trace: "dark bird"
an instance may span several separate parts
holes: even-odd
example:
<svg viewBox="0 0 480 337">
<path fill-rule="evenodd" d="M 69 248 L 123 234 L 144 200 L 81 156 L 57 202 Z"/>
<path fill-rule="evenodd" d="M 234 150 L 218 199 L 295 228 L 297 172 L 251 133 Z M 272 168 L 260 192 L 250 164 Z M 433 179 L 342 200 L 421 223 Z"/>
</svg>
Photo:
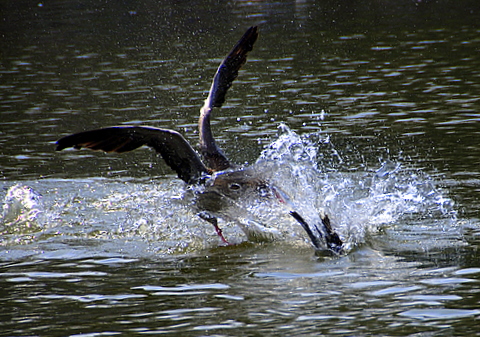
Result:
<svg viewBox="0 0 480 337">
<path fill-rule="evenodd" d="M 215 211 L 215 206 L 207 201 L 211 196 L 233 200 L 247 193 L 259 193 L 266 194 L 283 204 L 288 212 L 304 229 L 317 250 L 329 250 L 335 253 L 341 253 L 343 249 L 343 243 L 335 231 L 331 227 L 329 219 L 326 215 L 322 217 L 320 229 L 315 223 L 312 228 L 295 209 L 284 192 L 258 176 L 248 168 L 238 168 L 230 162 L 216 144 L 211 129 L 210 120 L 212 108 L 221 107 L 225 100 L 226 93 L 236 78 L 241 67 L 245 64 L 248 52 L 252 50 L 258 35 L 258 27 L 254 26 L 249 28 L 227 56 L 221 63 L 215 75 L 207 98 L 200 111 L 199 126 L 200 151 L 206 165 L 202 161 L 197 153 L 182 135 L 176 131 L 146 126 L 117 126 L 82 132 L 63 137 L 57 141 L 57 151 L 70 147 L 77 149 L 84 147 L 93 150 L 122 153 L 134 150 L 144 145 L 152 148 L 161 155 L 167 164 L 177 173 L 178 177 L 190 185 L 202 184 L 206 186 L 202 203 L 204 211 L 198 213 L 200 217 L 214 225 L 216 232 L 224 243 L 228 243 L 217 223 L 217 218 L 210 213 Z"/>
</svg>

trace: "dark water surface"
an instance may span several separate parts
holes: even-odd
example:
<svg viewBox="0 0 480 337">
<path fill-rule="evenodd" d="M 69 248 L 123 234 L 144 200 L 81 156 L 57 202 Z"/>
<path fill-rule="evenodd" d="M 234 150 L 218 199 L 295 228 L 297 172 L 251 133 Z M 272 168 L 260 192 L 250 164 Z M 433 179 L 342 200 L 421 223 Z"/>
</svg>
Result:
<svg viewBox="0 0 480 337">
<path fill-rule="evenodd" d="M 475 1 L 406 1 L 188 2 L 182 3 L 139 1 L 128 3 L 14 1 L 0 3 L 0 172 L 3 213 L 0 224 L 0 336 L 97 336 L 122 335 L 247 336 L 286 335 L 466 336 L 479 335 L 480 301 L 479 286 L 480 124 L 480 5 Z M 72 151 L 54 152 L 54 142 L 61 136 L 93 128 L 123 124 L 144 124 L 178 130 L 193 144 L 197 144 L 196 120 L 217 65 L 248 26 L 260 24 L 260 38 L 221 109 L 214 112 L 214 131 L 220 145 L 234 162 L 254 164 L 287 192 L 302 210 L 321 208 L 330 214 L 335 227 L 350 247 L 346 257 L 317 256 L 301 232 L 270 205 L 242 204 L 230 212 L 243 221 L 260 218 L 282 232 L 281 239 L 271 242 L 250 242 L 233 223 L 221 222 L 227 237 L 238 245 L 220 247 L 212 226 L 197 218 L 191 192 L 152 151 L 144 150 L 122 155 Z"/>
</svg>

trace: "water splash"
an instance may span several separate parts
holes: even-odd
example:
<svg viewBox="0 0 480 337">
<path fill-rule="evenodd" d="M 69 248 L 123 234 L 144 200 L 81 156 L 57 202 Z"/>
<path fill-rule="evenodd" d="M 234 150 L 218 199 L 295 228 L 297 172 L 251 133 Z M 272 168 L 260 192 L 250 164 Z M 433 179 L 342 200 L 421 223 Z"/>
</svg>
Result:
<svg viewBox="0 0 480 337">
<path fill-rule="evenodd" d="M 71 180 L 42 180 L 42 196 L 26 185 L 13 185 L 5 195 L 1 232 L 13 235 L 20 233 L 34 233 L 29 240 L 60 240 L 64 244 L 67 238 L 72 241 L 104 243 L 105 250 L 115 248 L 125 252 L 127 246 L 138 247 L 145 245 L 147 250 L 162 254 L 187 254 L 221 245 L 212 226 L 198 217 L 198 190 L 186 187 L 180 180 L 167 177 L 153 181 L 127 181 L 107 179 Z M 436 187 L 436 182 L 427 174 L 398 161 L 384 160 L 377 168 L 369 170 L 343 171 L 336 166 L 343 159 L 339 155 L 330 161 L 324 160 L 323 151 L 334 152 L 335 147 L 329 137 L 316 134 L 299 135 L 281 124 L 279 137 L 265 148 L 251 170 L 262 179 L 277 187 L 308 223 L 319 224 L 321 213 L 328 214 L 334 228 L 345 242 L 347 251 L 358 245 L 368 244 L 370 235 L 382 229 L 403 223 L 433 220 L 428 224 L 442 231 L 448 230 L 456 218 L 453 201 Z M 279 241 L 283 244 L 310 246 L 310 241 L 299 224 L 289 214 L 289 209 L 266 193 L 248 194 L 241 198 L 229 200 L 228 205 L 217 212 L 224 234 L 232 244 L 245 241 Z M 18 241 L 10 240 L 2 245 Z"/>
<path fill-rule="evenodd" d="M 34 231 L 40 226 L 41 216 L 44 212 L 44 208 L 41 195 L 31 187 L 17 184 L 8 188 L 3 205 L 3 215 L 0 221 L 0 230 L 4 233 L 15 232 Z"/>
<path fill-rule="evenodd" d="M 269 180 L 282 188 L 294 201 L 299 210 L 315 221 L 315 213 L 324 212 L 329 215 L 333 225 L 349 248 L 364 243 L 369 234 L 407 217 L 426 218 L 443 218 L 455 222 L 456 216 L 453 200 L 444 196 L 442 191 L 436 187 L 435 181 L 425 173 L 417 169 L 405 166 L 401 163 L 390 160 L 383 161 L 378 169 L 369 171 L 343 172 L 335 168 L 337 163 L 343 159 L 338 156 L 336 161 L 318 163 L 319 151 L 336 149 L 329 138 L 313 134 L 299 136 L 284 125 L 280 125 L 280 137 L 263 151 L 256 165 L 263 171 L 270 172 Z"/>
</svg>

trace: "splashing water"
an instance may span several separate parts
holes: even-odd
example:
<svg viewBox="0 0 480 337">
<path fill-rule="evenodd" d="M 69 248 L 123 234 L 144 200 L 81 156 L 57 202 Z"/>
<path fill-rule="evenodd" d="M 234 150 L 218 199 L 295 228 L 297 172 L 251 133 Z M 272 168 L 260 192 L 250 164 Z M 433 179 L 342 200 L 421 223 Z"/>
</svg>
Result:
<svg viewBox="0 0 480 337">
<path fill-rule="evenodd" d="M 18 184 L 9 188 L 6 194 L 3 205 L 3 215 L 0 222 L 0 229 L 5 233 L 26 230 L 34 230 L 40 226 L 38 220 L 44 211 L 41 199 L 43 197 L 31 187 Z"/>
<path fill-rule="evenodd" d="M 187 187 L 178 179 L 149 182 L 114 181 L 107 179 L 73 180 L 46 180 L 42 181 L 42 196 L 30 187 L 19 185 L 12 186 L 7 192 L 3 207 L 3 216 L 0 226 L 3 234 L 36 233 L 36 240 L 53 237 L 89 239 L 104 242 L 115 242 L 119 249 L 125 250 L 125 245 L 146 243 L 149 251 L 164 254 L 184 254 L 220 245 L 212 226 L 198 217 L 198 191 Z M 333 226 L 345 243 L 347 253 L 353 247 L 366 243 L 369 235 L 383 228 L 394 225 L 403 219 L 423 219 L 427 218 L 455 220 L 456 215 L 452 200 L 445 197 L 428 175 L 418 170 L 406 168 L 401 163 L 385 160 L 376 171 L 342 172 L 326 161 L 318 162 L 320 151 L 334 152 L 329 138 L 313 134 L 300 136 L 281 124 L 279 137 L 265 148 L 251 170 L 262 179 L 279 188 L 296 210 L 311 224 L 320 224 L 320 214 L 325 213 L 330 217 Z M 246 240 L 255 241 L 279 240 L 282 244 L 311 245 L 308 238 L 299 224 L 289 214 L 288 209 L 274 198 L 252 193 L 231 201 L 214 215 L 220 216 L 220 226 L 231 243 L 239 243 Z M 15 240 L 4 241 L 3 245 L 19 241 Z"/>
<path fill-rule="evenodd" d="M 405 168 L 400 164 L 386 159 L 376 171 L 344 172 L 332 168 L 334 163 L 317 163 L 318 152 L 326 149 L 338 155 L 328 136 L 323 138 L 313 134 L 299 136 L 284 125 L 280 125 L 280 137 L 264 150 L 256 164 L 264 170 L 271 172 L 269 179 L 273 183 L 281 187 L 291 196 L 300 214 L 308 214 L 324 212 L 330 217 L 333 226 L 343 239 L 348 249 L 365 242 L 365 238 L 369 234 L 409 216 L 421 219 L 427 217 L 445 218 L 454 221 L 456 216 L 452 200 L 443 196 L 442 192 L 435 187 L 435 182 L 426 174 L 416 169 Z"/>
</svg>

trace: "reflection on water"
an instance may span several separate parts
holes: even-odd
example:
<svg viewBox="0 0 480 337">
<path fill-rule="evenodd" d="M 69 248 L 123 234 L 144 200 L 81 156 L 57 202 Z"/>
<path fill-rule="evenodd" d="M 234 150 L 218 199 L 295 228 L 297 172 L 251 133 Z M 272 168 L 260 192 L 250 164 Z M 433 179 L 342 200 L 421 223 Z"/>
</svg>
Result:
<svg viewBox="0 0 480 337">
<path fill-rule="evenodd" d="M 20 0 L 3 4 L 0 79 L 0 171 L 3 179 L 0 251 L 1 335 L 93 336 L 102 334 L 265 335 L 470 335 L 478 330 L 478 259 L 479 113 L 478 4 L 474 1 L 400 1 L 374 2 L 328 1 L 196 3 L 176 4 L 143 1 L 126 4 L 45 2 L 32 3 Z M 54 142 L 63 135 L 103 126 L 142 123 L 178 130 L 194 145 L 197 139 L 196 119 L 213 74 L 221 58 L 247 26 L 261 23 L 260 39 L 228 96 L 226 106 L 214 114 L 214 133 L 232 161 L 252 164 L 292 195 L 305 213 L 326 209 L 343 237 L 352 245 L 350 253 L 339 258 L 316 256 L 296 224 L 286 221 L 275 222 L 283 231 L 282 241 L 249 243 L 235 224 L 224 221 L 221 225 L 235 246 L 220 247 L 212 226 L 198 219 L 190 192 L 155 155 L 146 150 L 118 156 L 85 152 L 54 153 Z M 245 208 L 248 216 L 265 221 L 267 207 L 279 220 L 282 210 L 263 204 Z"/>
</svg>

